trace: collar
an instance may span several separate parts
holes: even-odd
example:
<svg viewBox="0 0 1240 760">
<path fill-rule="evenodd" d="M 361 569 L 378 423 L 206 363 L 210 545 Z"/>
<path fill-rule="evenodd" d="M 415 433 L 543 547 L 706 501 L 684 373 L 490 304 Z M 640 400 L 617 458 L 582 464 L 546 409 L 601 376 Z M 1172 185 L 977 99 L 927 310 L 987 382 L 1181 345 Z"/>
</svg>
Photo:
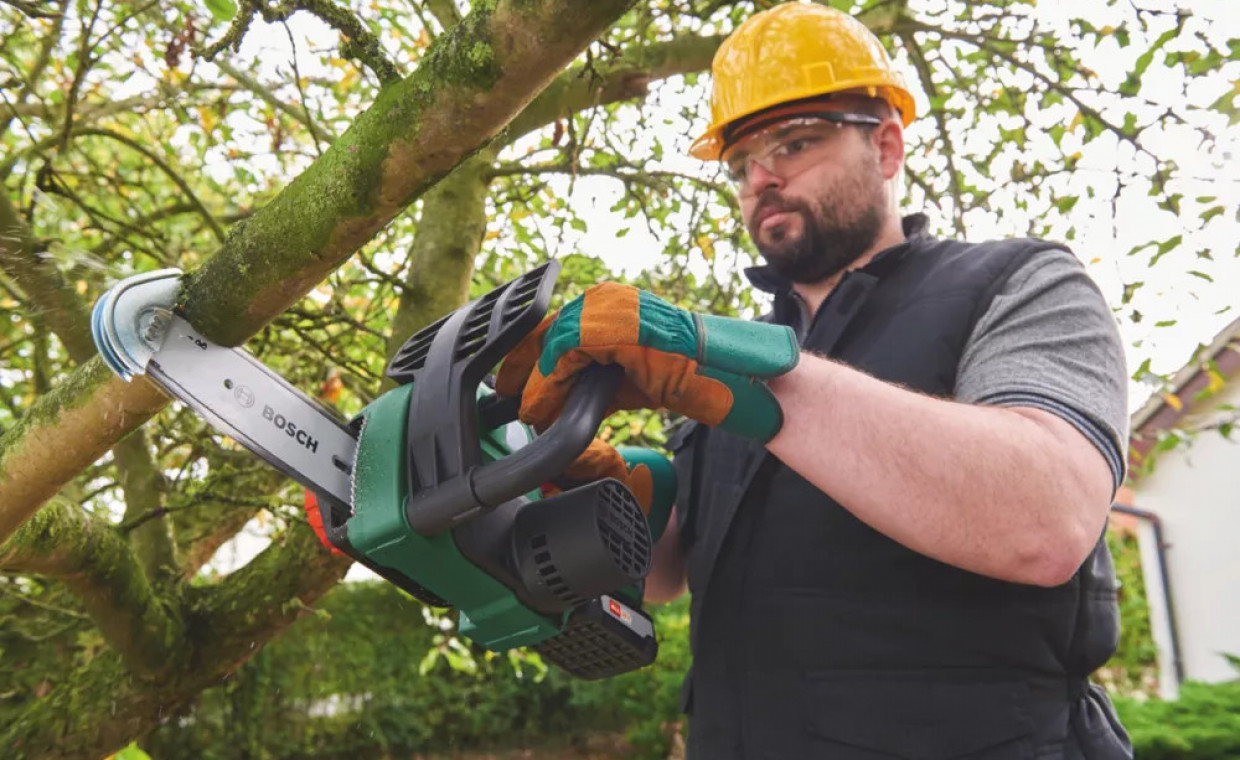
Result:
<svg viewBox="0 0 1240 760">
<path fill-rule="evenodd" d="M 879 252 L 863 267 L 857 270 L 881 275 L 887 267 L 888 263 L 895 264 L 908 252 L 914 243 L 931 237 L 927 229 L 929 220 L 926 214 L 919 212 L 902 217 L 902 226 L 906 241 Z M 761 291 L 775 295 L 777 299 L 795 294 L 792 288 L 792 281 L 780 274 L 770 264 L 745 268 L 744 274 L 753 286 Z"/>
</svg>

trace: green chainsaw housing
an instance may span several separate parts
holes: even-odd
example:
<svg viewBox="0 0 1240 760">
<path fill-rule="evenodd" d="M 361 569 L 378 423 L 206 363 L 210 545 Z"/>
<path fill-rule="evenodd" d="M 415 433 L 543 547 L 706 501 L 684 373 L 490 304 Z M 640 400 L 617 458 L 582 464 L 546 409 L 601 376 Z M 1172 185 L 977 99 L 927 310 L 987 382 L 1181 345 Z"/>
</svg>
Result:
<svg viewBox="0 0 1240 760">
<path fill-rule="evenodd" d="M 409 527 L 404 508 L 410 488 L 404 456 L 412 385 L 405 385 L 383 395 L 361 412 L 364 419 L 354 470 L 354 517 L 347 522 L 349 543 L 370 560 L 416 580 L 422 586 L 462 611 L 460 633 L 490 649 L 499 650 L 536 644 L 559 632 L 561 623 L 522 605 L 511 590 L 461 555 L 450 530 L 428 538 Z M 480 439 L 485 456 L 494 461 L 509 453 L 502 439 L 505 430 L 485 431 Z"/>
<path fill-rule="evenodd" d="M 651 663 L 658 652 L 652 622 L 641 608 L 641 593 L 654 545 L 666 524 L 676 486 L 671 462 L 657 454 L 624 453 L 652 468 L 656 500 L 647 517 L 625 485 L 610 479 L 579 485 L 544 499 L 540 486 L 554 481 L 594 438 L 623 371 L 595 366 L 583 373 L 561 417 L 539 437 L 516 420 L 516 401 L 498 398 L 484 381 L 498 361 L 542 320 L 559 266 L 553 261 L 459 309 L 409 339 L 388 368 L 388 375 L 400 385 L 370 403 L 350 425 L 358 436 L 351 505 L 319 501 L 328 542 L 429 605 L 459 610 L 458 632 L 494 652 L 531 645 L 547 660 L 576 676 L 589 679 L 613 676 Z"/>
</svg>

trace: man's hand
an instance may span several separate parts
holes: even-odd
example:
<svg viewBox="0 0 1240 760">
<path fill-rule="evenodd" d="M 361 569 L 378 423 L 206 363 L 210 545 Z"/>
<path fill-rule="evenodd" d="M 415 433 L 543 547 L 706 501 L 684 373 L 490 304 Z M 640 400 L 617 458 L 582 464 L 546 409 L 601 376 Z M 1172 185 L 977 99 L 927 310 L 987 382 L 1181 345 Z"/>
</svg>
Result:
<svg viewBox="0 0 1240 760">
<path fill-rule="evenodd" d="M 606 478 L 613 478 L 625 484 L 636 498 L 644 513 L 649 516 L 655 497 L 655 484 L 651 469 L 645 464 L 630 465 L 616 448 L 596 437 L 585 450 L 555 482 L 545 485 L 542 489 L 545 495 L 552 495 L 568 488 Z"/>
<path fill-rule="evenodd" d="M 613 402 L 613 409 L 666 408 L 707 425 L 766 442 L 783 426 L 780 406 L 764 381 L 791 371 L 800 357 L 794 332 L 788 327 L 688 312 L 634 287 L 602 282 L 552 315 L 509 354 L 498 373 L 496 389 L 502 396 L 522 396 L 521 420 L 543 430 L 559 415 L 578 372 L 593 363 L 623 365 L 627 379 Z"/>
</svg>

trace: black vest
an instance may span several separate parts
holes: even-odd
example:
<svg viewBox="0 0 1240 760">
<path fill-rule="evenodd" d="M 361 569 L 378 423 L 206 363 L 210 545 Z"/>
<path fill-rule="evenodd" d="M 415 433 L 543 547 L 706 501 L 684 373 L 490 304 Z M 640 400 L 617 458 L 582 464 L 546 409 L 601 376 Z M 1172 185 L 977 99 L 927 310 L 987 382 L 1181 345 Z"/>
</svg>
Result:
<svg viewBox="0 0 1240 760">
<path fill-rule="evenodd" d="M 844 760 L 888 758 L 1002 760 L 1022 758 L 1130 758 L 1131 748 L 1104 693 L 1085 679 L 1114 653 L 1118 634 L 1115 574 L 1103 539 L 1071 582 L 1055 588 L 1027 586 L 972 574 L 917 553 L 876 532 L 752 441 L 693 424 L 672 438 L 681 489 L 677 502 L 692 600 L 693 669 L 684 686 L 684 708 L 690 715 L 689 760 L 838 758 Z M 881 378 L 932 395 L 952 397 L 957 367 L 972 328 L 1011 273 L 1050 244 L 1023 239 L 974 245 L 915 236 L 844 277 L 802 335 L 803 346 Z M 783 292 L 770 319 L 796 325 L 795 303 Z"/>
</svg>

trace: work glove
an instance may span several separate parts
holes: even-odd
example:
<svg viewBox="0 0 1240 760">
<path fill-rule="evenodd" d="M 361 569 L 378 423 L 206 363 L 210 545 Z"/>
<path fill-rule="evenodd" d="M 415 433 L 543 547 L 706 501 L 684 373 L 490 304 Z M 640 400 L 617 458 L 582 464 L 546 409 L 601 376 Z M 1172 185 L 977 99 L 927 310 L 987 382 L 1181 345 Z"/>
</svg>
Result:
<svg viewBox="0 0 1240 760">
<path fill-rule="evenodd" d="M 582 454 L 554 482 L 543 485 L 543 496 L 552 496 L 564 490 L 605 478 L 613 478 L 625 484 L 633 494 L 647 518 L 653 540 L 657 541 L 665 528 L 677 488 L 675 471 L 670 461 L 656 451 L 637 447 L 615 447 L 596 437 Z"/>
<path fill-rule="evenodd" d="M 612 409 L 665 408 L 710 426 L 767 443 L 782 427 L 782 409 L 764 381 L 792 370 L 800 356 L 795 335 L 790 327 L 689 312 L 631 286 L 608 282 L 594 286 L 547 318 L 506 357 L 497 376 L 496 392 L 507 397 L 521 396 L 520 419 L 542 431 L 558 417 L 579 371 L 593 363 L 623 365 L 627 378 L 613 400 Z"/>
</svg>

